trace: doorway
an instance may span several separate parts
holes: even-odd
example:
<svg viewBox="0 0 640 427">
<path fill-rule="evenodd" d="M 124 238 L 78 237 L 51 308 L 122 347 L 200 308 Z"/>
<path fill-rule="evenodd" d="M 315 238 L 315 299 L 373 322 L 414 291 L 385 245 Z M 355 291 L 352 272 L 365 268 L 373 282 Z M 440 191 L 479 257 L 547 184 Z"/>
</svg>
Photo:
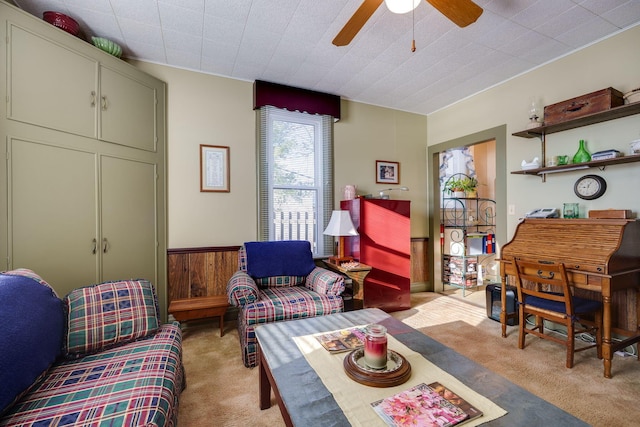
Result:
<svg viewBox="0 0 640 427">
<path fill-rule="evenodd" d="M 428 174 L 429 202 L 429 222 L 431 253 L 429 260 L 429 279 L 434 292 L 442 292 L 444 288 L 442 277 L 442 253 L 440 237 L 441 192 L 439 171 L 440 161 L 440 153 L 453 148 L 462 147 L 474 147 L 477 152 L 477 156 L 475 160 L 476 168 L 484 169 L 485 176 L 492 176 L 494 181 L 492 187 L 493 196 L 496 202 L 496 259 L 499 258 L 500 245 L 505 243 L 506 235 L 506 125 L 497 127 L 428 147 L 428 159 L 431 173 Z M 483 160 L 481 153 L 487 153 L 488 142 L 494 145 L 494 156 L 488 161 Z M 487 168 L 494 168 L 490 172 Z"/>
</svg>

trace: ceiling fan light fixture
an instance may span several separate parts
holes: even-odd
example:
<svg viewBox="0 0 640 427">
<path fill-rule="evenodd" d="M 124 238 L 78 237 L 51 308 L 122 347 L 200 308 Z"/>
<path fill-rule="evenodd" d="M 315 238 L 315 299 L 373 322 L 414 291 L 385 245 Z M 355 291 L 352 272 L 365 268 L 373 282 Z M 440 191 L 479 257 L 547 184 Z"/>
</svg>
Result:
<svg viewBox="0 0 640 427">
<path fill-rule="evenodd" d="M 387 7 L 392 13 L 402 14 L 410 12 L 416 8 L 419 4 L 421 0 L 384 0 Z"/>
</svg>

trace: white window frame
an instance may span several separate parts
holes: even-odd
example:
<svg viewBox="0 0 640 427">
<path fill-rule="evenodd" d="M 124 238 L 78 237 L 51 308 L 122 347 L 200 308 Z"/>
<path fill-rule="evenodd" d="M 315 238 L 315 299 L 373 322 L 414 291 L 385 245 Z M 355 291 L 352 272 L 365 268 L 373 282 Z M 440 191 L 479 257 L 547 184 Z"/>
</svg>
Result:
<svg viewBox="0 0 640 427">
<path fill-rule="evenodd" d="M 258 140 L 258 232 L 259 240 L 275 240 L 275 212 L 272 194 L 274 189 L 286 188 L 312 190 L 316 191 L 316 206 L 314 230 L 315 244 L 311 246 L 314 256 L 322 256 L 331 255 L 334 247 L 333 237 L 322 235 L 330 218 L 333 207 L 333 146 L 332 142 L 333 120 L 330 116 L 311 115 L 306 113 L 294 112 L 267 106 L 260 108 L 258 124 L 259 131 Z M 273 145 L 270 141 L 273 130 L 273 121 L 289 121 L 314 126 L 315 173 L 313 186 L 275 186 L 272 181 L 273 173 Z"/>
</svg>

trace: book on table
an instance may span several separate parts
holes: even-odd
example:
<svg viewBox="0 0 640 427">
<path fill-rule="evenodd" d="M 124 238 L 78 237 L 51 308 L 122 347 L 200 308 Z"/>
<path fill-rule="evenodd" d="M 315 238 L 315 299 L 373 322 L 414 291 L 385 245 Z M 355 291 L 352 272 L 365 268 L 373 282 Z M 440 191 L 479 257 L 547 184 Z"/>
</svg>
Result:
<svg viewBox="0 0 640 427">
<path fill-rule="evenodd" d="M 333 353 L 337 353 L 354 350 L 364 346 L 365 328 L 364 326 L 360 327 L 356 327 L 329 332 L 314 335 L 321 345 L 327 350 Z"/>
<path fill-rule="evenodd" d="M 474 407 L 447 388 L 437 382 L 429 385 L 422 383 L 409 389 L 372 403 L 371 405 L 377 414 L 390 426 L 433 426 L 443 427 L 454 426 L 471 419 L 482 415 L 481 411 Z M 468 413 L 461 408 L 467 407 Z"/>
</svg>

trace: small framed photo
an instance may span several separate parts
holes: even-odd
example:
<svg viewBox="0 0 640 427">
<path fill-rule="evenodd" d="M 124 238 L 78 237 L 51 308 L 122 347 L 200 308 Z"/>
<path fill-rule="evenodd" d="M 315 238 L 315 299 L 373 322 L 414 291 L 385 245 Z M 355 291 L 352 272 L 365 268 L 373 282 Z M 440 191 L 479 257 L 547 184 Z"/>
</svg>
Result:
<svg viewBox="0 0 640 427">
<path fill-rule="evenodd" d="M 200 146 L 200 192 L 230 192 L 230 179 L 229 156 L 230 147 L 225 146 L 201 145 Z"/>
<path fill-rule="evenodd" d="M 400 184 L 400 166 L 399 162 L 384 161 L 380 160 L 376 160 L 376 183 Z"/>
</svg>

